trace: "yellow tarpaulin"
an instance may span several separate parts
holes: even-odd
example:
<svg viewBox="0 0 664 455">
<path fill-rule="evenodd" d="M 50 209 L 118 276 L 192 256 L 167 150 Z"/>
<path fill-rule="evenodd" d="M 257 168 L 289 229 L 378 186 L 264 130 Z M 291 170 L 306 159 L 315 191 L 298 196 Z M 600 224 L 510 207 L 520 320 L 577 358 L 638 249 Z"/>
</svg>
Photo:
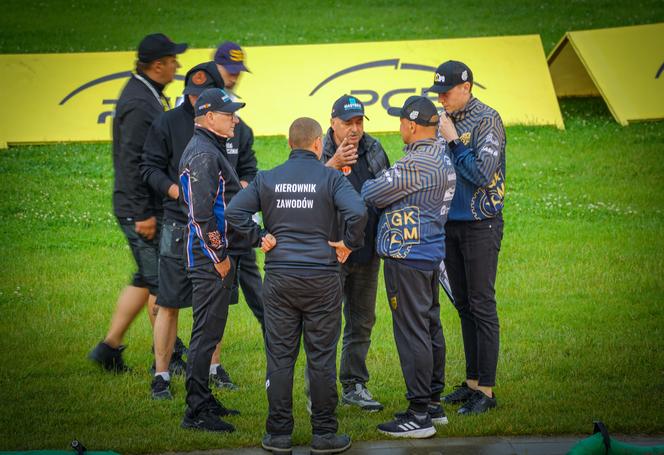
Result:
<svg viewBox="0 0 664 455">
<path fill-rule="evenodd" d="M 623 125 L 627 125 L 629 121 L 659 119 L 664 118 L 664 22 L 659 24 L 568 32 L 561 40 L 549 56 L 548 61 L 556 93 L 558 97 L 579 96 L 602 96 L 616 120 Z"/>
<path fill-rule="evenodd" d="M 398 131 L 398 120 L 387 115 L 386 109 L 391 106 L 400 106 L 409 95 L 421 93 L 432 84 L 435 68 L 445 60 L 454 59 L 465 61 L 473 70 L 476 83 L 473 93 L 500 113 L 506 124 L 553 125 L 562 128 L 563 123 L 539 35 L 525 36 L 339 44 L 246 47 L 247 64 L 252 73 L 243 74 L 236 91 L 248 105 L 240 113 L 257 135 L 285 135 L 292 120 L 300 116 L 311 116 L 327 126 L 333 101 L 344 93 L 353 94 L 365 103 L 368 118 L 365 127 L 368 132 Z M 0 143 L 9 144 L 67 141 L 92 141 L 109 140 L 111 136 L 111 117 L 116 100 L 134 65 L 135 52 L 15 55 L 0 55 L 0 82 L 2 89 L 0 103 Z M 182 65 L 177 80 L 167 87 L 166 94 L 174 100 L 182 93 L 182 79 L 188 68 L 211 59 L 213 49 L 191 49 L 178 57 Z"/>
</svg>

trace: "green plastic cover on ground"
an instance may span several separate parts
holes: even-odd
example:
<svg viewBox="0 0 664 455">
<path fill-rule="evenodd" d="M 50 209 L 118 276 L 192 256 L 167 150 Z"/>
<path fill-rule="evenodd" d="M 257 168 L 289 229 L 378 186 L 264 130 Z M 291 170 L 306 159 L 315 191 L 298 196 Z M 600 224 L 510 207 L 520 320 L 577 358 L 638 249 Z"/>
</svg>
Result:
<svg viewBox="0 0 664 455">
<path fill-rule="evenodd" d="M 567 455 L 643 455 L 647 454 L 656 455 L 664 455 L 664 445 L 652 446 L 638 446 L 621 442 L 610 437 L 610 446 L 607 451 L 604 441 L 604 436 L 600 433 L 595 433 L 594 435 L 583 440 L 576 444 Z"/>
</svg>

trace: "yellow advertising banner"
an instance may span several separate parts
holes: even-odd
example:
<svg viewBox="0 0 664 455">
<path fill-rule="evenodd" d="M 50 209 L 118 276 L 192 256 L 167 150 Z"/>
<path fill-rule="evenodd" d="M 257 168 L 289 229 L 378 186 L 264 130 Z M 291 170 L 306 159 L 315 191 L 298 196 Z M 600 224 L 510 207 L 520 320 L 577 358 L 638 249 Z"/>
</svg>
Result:
<svg viewBox="0 0 664 455">
<path fill-rule="evenodd" d="M 299 116 L 311 116 L 327 126 L 333 101 L 345 93 L 354 95 L 365 103 L 368 119 L 364 126 L 368 132 L 398 131 L 398 120 L 386 114 L 387 107 L 401 105 L 408 96 L 421 93 L 432 84 L 435 68 L 447 59 L 462 60 L 472 68 L 475 80 L 474 94 L 499 112 L 506 124 L 551 125 L 563 128 L 562 118 L 546 63 L 545 55 L 538 35 L 459 39 L 312 45 L 245 47 L 246 62 L 251 72 L 243 75 L 235 91 L 248 105 L 240 114 L 258 135 L 285 135 L 291 122 Z M 62 141 L 105 141 L 111 138 L 111 120 L 115 103 L 134 65 L 135 52 L 106 52 L 100 53 L 14 55 L 0 55 L 1 114 L 0 145 Z M 182 66 L 175 81 L 167 87 L 166 94 L 174 101 L 182 93 L 184 73 L 195 64 L 211 60 L 213 49 L 191 49 L 178 57 Z"/>
<path fill-rule="evenodd" d="M 548 62 L 556 93 L 558 97 L 577 96 L 602 96 L 617 122 L 625 126 L 630 121 L 660 119 L 664 118 L 664 22 L 659 24 L 567 32 L 548 57 Z"/>
</svg>

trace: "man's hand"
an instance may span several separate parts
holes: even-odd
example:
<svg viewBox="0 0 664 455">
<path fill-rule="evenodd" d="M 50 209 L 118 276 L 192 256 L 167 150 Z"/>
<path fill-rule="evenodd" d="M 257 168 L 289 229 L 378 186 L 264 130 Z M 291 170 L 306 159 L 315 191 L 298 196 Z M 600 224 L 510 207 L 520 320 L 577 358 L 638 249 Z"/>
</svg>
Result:
<svg viewBox="0 0 664 455">
<path fill-rule="evenodd" d="M 240 180 L 240 184 L 243 189 L 247 187 L 249 184 L 248 182 L 244 180 Z"/>
<path fill-rule="evenodd" d="M 169 187 L 168 192 L 168 197 L 174 200 L 177 200 L 179 196 L 179 189 L 178 185 L 174 184 L 173 184 Z"/>
<path fill-rule="evenodd" d="M 217 272 L 218 272 L 222 279 L 224 279 L 229 272 L 231 267 L 230 259 L 227 256 L 223 261 L 214 264 L 214 266 Z"/>
<path fill-rule="evenodd" d="M 346 137 L 338 147 L 335 153 L 326 164 L 328 167 L 332 167 L 339 170 L 344 166 L 350 166 L 356 163 L 358 159 L 357 149 L 356 145 L 348 143 Z"/>
<path fill-rule="evenodd" d="M 441 136 L 448 142 L 459 138 L 458 134 L 454 125 L 452 121 L 449 117 L 446 112 L 442 112 L 440 116 L 439 127 L 439 131 Z"/>
<path fill-rule="evenodd" d="M 135 232 L 143 237 L 148 240 L 151 240 L 155 237 L 157 225 L 156 217 L 153 216 L 143 221 L 135 221 Z"/>
<path fill-rule="evenodd" d="M 275 247 L 277 243 L 276 239 L 272 234 L 268 233 L 263 237 L 261 239 L 261 243 L 260 248 L 263 253 L 267 253 L 268 252 Z"/>
<path fill-rule="evenodd" d="M 345 263 L 349 256 L 352 251 L 344 244 L 343 240 L 335 242 L 328 241 L 328 244 L 336 250 L 336 254 L 338 262 Z"/>
</svg>

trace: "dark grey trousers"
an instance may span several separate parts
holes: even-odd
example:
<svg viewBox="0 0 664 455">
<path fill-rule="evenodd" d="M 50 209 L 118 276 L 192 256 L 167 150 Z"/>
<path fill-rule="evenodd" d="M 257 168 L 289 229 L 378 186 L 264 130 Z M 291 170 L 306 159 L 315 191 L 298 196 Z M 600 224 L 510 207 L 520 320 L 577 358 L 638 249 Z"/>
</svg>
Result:
<svg viewBox="0 0 664 455">
<path fill-rule="evenodd" d="M 429 401 L 440 401 L 440 394 L 444 388 L 445 342 L 440 317 L 438 271 L 423 271 L 404 265 L 402 261 L 393 259 L 384 259 L 384 276 L 388 299 L 392 312 L 394 337 L 407 390 L 406 398 L 410 403 L 410 408 L 417 412 L 426 412 Z"/>
<path fill-rule="evenodd" d="M 238 266 L 238 277 L 239 285 L 244 295 L 247 304 L 260 324 L 264 331 L 264 312 L 262 296 L 262 278 L 256 260 L 256 254 L 253 248 L 249 253 L 237 256 Z"/>
<path fill-rule="evenodd" d="M 187 371 L 185 384 L 187 393 L 186 402 L 191 411 L 195 414 L 201 411 L 211 400 L 212 396 L 209 386 L 209 371 L 212 354 L 218 342 L 222 339 L 228 315 L 228 308 L 233 295 L 236 291 L 235 276 L 235 263 L 231 257 L 231 270 L 223 280 L 211 263 L 189 269 L 189 276 L 192 283 L 192 298 L 193 320 L 192 332 L 187 361 Z"/>
<path fill-rule="evenodd" d="M 330 272 L 314 276 L 281 271 L 266 271 L 263 287 L 263 295 L 265 314 L 265 335 L 267 362 L 266 385 L 269 409 L 266 425 L 266 432 L 273 435 L 289 435 L 293 432 L 292 401 L 293 374 L 302 336 L 307 357 L 308 373 L 311 381 L 310 388 L 312 407 L 311 424 L 313 434 L 337 433 L 338 424 L 335 412 L 338 399 L 336 384 L 336 353 L 341 324 L 341 281 L 338 273 Z"/>
<path fill-rule="evenodd" d="M 490 387 L 495 385 L 496 370 L 499 350 L 499 324 L 495 296 L 495 284 L 499 252 L 503 233 L 503 221 L 501 215 L 497 218 L 478 221 L 448 221 L 446 225 L 446 254 L 445 263 L 456 308 L 460 316 L 466 363 L 466 379 L 478 379 L 478 385 Z"/>
<path fill-rule="evenodd" d="M 376 256 L 367 264 L 343 264 L 341 276 L 343 286 L 343 312 L 345 321 L 340 365 L 339 378 L 345 390 L 352 388 L 357 383 L 366 384 L 369 380 L 369 373 L 366 366 L 366 360 L 371 341 L 371 334 L 375 321 L 375 310 L 378 274 L 380 266 L 380 259 Z"/>
</svg>

